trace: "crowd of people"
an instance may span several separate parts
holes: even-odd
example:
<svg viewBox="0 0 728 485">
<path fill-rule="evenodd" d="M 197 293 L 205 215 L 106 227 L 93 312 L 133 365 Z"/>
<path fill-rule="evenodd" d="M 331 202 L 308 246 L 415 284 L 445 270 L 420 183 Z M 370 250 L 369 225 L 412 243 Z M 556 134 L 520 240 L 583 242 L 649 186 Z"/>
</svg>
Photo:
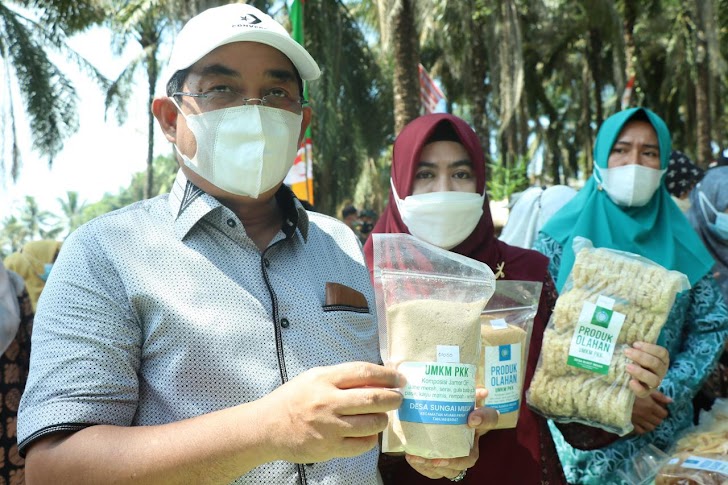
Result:
<svg viewBox="0 0 728 485">
<path fill-rule="evenodd" d="M 233 4 L 204 11 L 188 22 L 175 38 L 165 92 L 153 101 L 153 115 L 177 154 L 180 170 L 169 194 L 140 202 L 98 218 L 77 229 L 64 242 L 34 241 L 0 263 L 0 321 L 3 464 L 0 479 L 13 483 L 100 483 L 113 476 L 118 483 L 248 483 L 411 484 L 441 482 L 520 484 L 622 484 L 624 467 L 649 444 L 668 452 L 676 440 L 716 398 L 728 396 L 728 169 L 721 158 L 705 171 L 672 147 L 670 133 L 660 116 L 645 107 L 616 112 L 600 126 L 595 142 L 593 172 L 580 191 L 566 186 L 532 187 L 512 198 L 509 221 L 498 236 L 490 213 L 484 154 L 476 133 L 464 120 L 449 114 L 428 114 L 411 121 L 394 140 L 388 203 L 381 214 L 346 203 L 338 219 L 309 210 L 282 183 L 312 116 L 302 86 L 322 74 L 315 60 L 272 18 L 248 4 Z M 476 437 L 469 456 L 449 459 L 380 455 L 378 443 L 389 411 L 399 408 L 406 379 L 395 369 L 381 365 L 372 277 L 375 234 L 409 234 L 419 240 L 488 265 L 498 281 L 536 281 L 543 285 L 530 340 L 523 390 L 527 390 L 540 357 L 544 332 L 574 263 L 573 241 L 581 236 L 597 247 L 632 253 L 687 276 L 691 288 L 679 294 L 656 343 L 639 341 L 625 349 L 634 431 L 623 437 L 580 423 L 556 423 L 537 413 L 522 398 L 516 427 L 496 430 L 497 411 L 477 405 L 466 418 Z"/>
</svg>

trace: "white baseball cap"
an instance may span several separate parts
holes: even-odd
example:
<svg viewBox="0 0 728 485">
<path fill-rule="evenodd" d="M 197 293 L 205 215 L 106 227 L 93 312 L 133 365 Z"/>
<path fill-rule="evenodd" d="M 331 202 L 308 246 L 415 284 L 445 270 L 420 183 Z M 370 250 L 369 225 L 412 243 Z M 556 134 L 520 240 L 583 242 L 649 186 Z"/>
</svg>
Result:
<svg viewBox="0 0 728 485">
<path fill-rule="evenodd" d="M 188 21 L 178 34 L 174 44 L 167 71 L 170 75 L 165 79 L 165 83 L 178 71 L 188 68 L 217 47 L 230 43 L 240 41 L 258 42 L 276 48 L 290 59 L 303 80 L 314 80 L 320 76 L 320 70 L 316 62 L 308 52 L 288 34 L 285 28 L 271 17 L 251 5 L 236 3 L 208 9 Z"/>
</svg>

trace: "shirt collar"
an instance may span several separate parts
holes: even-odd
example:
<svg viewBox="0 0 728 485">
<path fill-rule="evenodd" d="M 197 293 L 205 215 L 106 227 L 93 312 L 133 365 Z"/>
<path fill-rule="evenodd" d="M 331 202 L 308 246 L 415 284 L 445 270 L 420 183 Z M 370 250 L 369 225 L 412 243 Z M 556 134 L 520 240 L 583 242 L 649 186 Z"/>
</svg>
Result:
<svg viewBox="0 0 728 485">
<path fill-rule="evenodd" d="M 169 207 L 174 219 L 174 230 L 177 237 L 182 240 L 197 222 L 214 210 L 224 206 L 215 198 L 208 194 L 188 180 L 180 168 L 177 174 L 168 198 Z M 309 222 L 307 213 L 290 188 L 284 184 L 280 188 L 275 195 L 278 204 L 284 216 L 284 221 L 281 229 L 287 238 L 292 238 L 297 227 L 305 242 L 308 236 Z"/>
</svg>

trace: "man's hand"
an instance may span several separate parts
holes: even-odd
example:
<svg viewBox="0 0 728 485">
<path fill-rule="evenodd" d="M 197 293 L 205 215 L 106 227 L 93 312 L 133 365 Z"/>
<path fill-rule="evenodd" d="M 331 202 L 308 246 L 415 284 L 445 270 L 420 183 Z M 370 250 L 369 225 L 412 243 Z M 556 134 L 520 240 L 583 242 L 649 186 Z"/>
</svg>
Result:
<svg viewBox="0 0 728 485">
<path fill-rule="evenodd" d="M 673 400 L 661 392 L 654 390 L 651 394 L 644 398 L 636 398 L 633 408 L 632 415 L 632 422 L 634 426 L 634 432 L 639 435 L 653 431 L 668 415 L 667 405 Z"/>
<path fill-rule="evenodd" d="M 406 459 L 415 470 L 426 477 L 434 479 L 443 478 L 455 478 L 463 471 L 475 465 L 479 457 L 479 437 L 491 430 L 498 424 L 498 413 L 495 409 L 486 407 L 478 407 L 468 416 L 468 427 L 475 429 L 474 443 L 470 453 L 467 457 L 444 459 L 429 459 L 407 454 Z M 476 392 L 476 403 L 482 403 L 487 395 L 487 389 L 479 388 Z"/>
<path fill-rule="evenodd" d="M 264 398 L 271 417 L 271 439 L 276 450 L 277 458 L 297 463 L 308 463 L 324 461 L 334 458 L 355 456 L 363 453 L 378 445 L 378 435 L 387 425 L 387 411 L 396 409 L 401 405 L 402 397 L 397 388 L 404 386 L 404 378 L 394 369 L 363 362 L 354 362 L 327 367 L 313 368 L 299 375 Z"/>
</svg>

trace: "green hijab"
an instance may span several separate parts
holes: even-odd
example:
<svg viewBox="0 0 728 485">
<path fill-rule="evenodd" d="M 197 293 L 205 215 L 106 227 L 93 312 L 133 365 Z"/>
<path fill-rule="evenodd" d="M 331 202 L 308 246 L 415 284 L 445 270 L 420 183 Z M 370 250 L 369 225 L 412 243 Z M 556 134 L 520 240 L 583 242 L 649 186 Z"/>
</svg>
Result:
<svg viewBox="0 0 728 485">
<path fill-rule="evenodd" d="M 641 207 L 623 207 L 614 203 L 598 184 L 593 174 L 580 192 L 543 226 L 542 231 L 562 245 L 563 251 L 556 287 L 560 292 L 569 275 L 575 258 L 572 247 L 573 237 L 581 236 L 591 240 L 594 246 L 616 249 L 638 254 L 651 260 L 670 270 L 675 270 L 686 274 L 692 286 L 709 272 L 714 263 L 699 237 L 671 198 L 663 182 L 647 204 Z M 671 149 L 671 138 L 667 127 L 660 117 L 647 108 L 633 108 L 619 112 L 605 120 L 598 133 L 594 149 L 594 164 L 607 169 L 610 152 L 623 127 L 638 113 L 643 113 L 656 131 L 660 150 L 661 170 L 668 166 Z"/>
</svg>

